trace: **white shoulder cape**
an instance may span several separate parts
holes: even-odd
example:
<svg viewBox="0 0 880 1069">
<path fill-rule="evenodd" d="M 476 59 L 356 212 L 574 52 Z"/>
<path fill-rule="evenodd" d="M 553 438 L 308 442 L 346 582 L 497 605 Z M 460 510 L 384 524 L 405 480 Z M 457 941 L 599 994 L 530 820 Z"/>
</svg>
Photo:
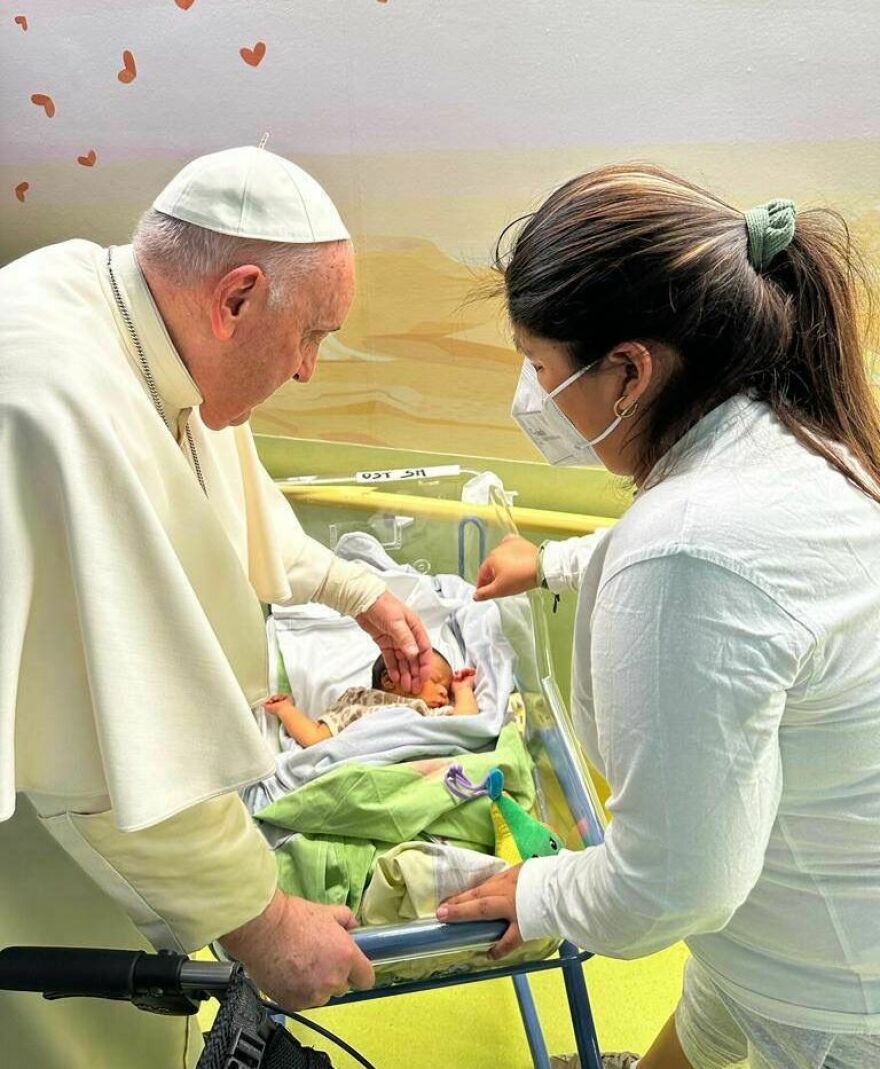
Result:
<svg viewBox="0 0 880 1069">
<path fill-rule="evenodd" d="M 214 505 L 203 495 L 181 450 L 155 412 L 131 363 L 103 273 L 105 251 L 77 240 L 37 251 L 0 271 L 0 567 L 0 821 L 12 815 L 17 790 L 65 797 L 71 809 L 107 798 L 122 831 L 147 827 L 205 799 L 257 780 L 273 770 L 273 761 L 256 728 L 250 706 L 266 695 L 266 645 L 260 604 L 240 553 L 266 558 L 267 550 L 237 550 Z M 208 469 L 226 468 L 224 478 L 255 483 L 234 488 L 245 497 L 266 493 L 259 476 L 244 470 L 256 458 L 248 430 L 209 449 L 201 425 L 199 439 Z M 268 585 L 285 587 L 283 561 L 274 568 L 253 560 Z M 232 476 L 225 458 L 239 457 Z"/>
</svg>

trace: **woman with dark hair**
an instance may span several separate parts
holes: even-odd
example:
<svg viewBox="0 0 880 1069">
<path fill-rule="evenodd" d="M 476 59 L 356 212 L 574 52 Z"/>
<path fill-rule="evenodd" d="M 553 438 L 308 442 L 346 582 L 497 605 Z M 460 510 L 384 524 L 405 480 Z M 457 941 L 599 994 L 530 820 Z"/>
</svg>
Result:
<svg viewBox="0 0 880 1069">
<path fill-rule="evenodd" d="M 572 699 L 574 721 L 585 750 L 609 783 L 611 820 L 603 846 L 527 862 L 441 907 L 440 919 L 507 918 L 511 926 L 494 951 L 499 957 L 525 939 L 559 934 L 599 954 L 624 958 L 644 956 L 684 939 L 690 949 L 682 999 L 639 1069 L 720 1069 L 747 1061 L 755 1069 L 864 1069 L 880 1065 L 880 421 L 860 338 L 859 277 L 845 224 L 833 213 L 796 210 L 782 199 L 744 213 L 691 184 L 656 168 L 620 166 L 585 174 L 560 188 L 527 220 L 499 265 L 517 345 L 525 359 L 511 414 L 552 464 L 599 464 L 636 482 L 636 500 L 616 526 L 586 539 L 535 546 L 518 537 L 502 543 L 482 564 L 477 597 L 500 597 L 538 585 L 579 592 L 574 641 Z M 605 1065 L 633 1066 L 637 1056 L 614 1054 Z"/>
</svg>

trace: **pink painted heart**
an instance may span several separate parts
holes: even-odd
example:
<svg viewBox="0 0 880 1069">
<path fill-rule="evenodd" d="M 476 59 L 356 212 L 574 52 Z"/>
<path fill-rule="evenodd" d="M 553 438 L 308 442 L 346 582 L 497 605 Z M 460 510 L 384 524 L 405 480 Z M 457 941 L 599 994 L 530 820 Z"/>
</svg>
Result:
<svg viewBox="0 0 880 1069">
<path fill-rule="evenodd" d="M 136 65 L 133 55 L 128 49 L 123 52 L 123 69 L 118 72 L 117 76 L 119 81 L 125 84 L 128 84 L 134 81 L 137 75 Z"/>
<path fill-rule="evenodd" d="M 36 105 L 44 108 L 45 113 L 47 117 L 52 118 L 56 112 L 55 104 L 51 97 L 45 94 L 38 94 L 31 95 L 31 102 Z"/>
<path fill-rule="evenodd" d="M 24 181 L 15 186 L 15 196 L 20 202 L 24 203 L 26 194 L 30 187 L 28 181 Z"/>
<path fill-rule="evenodd" d="M 22 15 L 19 15 L 14 17 L 14 22 L 22 28 L 22 30 L 26 32 L 28 29 L 28 22 L 26 16 Z"/>
<path fill-rule="evenodd" d="M 85 155 L 77 157 L 78 164 L 88 167 L 92 167 L 96 163 L 97 157 L 95 150 L 92 149 Z"/>
<path fill-rule="evenodd" d="M 240 55 L 247 64 L 254 67 L 258 66 L 266 54 L 266 44 L 259 40 L 252 49 L 244 47 L 240 49 Z"/>
</svg>

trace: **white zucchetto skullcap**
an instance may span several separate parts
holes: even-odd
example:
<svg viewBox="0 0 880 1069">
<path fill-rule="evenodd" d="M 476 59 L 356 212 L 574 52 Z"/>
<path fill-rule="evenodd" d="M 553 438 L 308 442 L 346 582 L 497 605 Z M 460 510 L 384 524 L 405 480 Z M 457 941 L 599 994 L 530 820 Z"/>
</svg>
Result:
<svg viewBox="0 0 880 1069">
<path fill-rule="evenodd" d="M 301 244 L 347 240 L 350 236 L 328 194 L 309 174 L 289 161 L 262 148 L 246 146 L 226 150 L 197 158 L 185 166 L 170 182 L 154 201 L 153 208 L 167 215 L 216 232 L 242 238 Z"/>
</svg>

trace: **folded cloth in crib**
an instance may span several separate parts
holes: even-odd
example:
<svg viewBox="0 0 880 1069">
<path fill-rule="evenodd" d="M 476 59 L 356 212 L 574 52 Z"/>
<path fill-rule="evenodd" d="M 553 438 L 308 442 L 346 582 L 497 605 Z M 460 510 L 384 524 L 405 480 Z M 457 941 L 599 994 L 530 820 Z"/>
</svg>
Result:
<svg viewBox="0 0 880 1069">
<path fill-rule="evenodd" d="M 371 880 L 362 899 L 360 918 L 364 925 L 392 924 L 433 917 L 439 904 L 453 895 L 475 887 L 508 867 L 502 859 L 444 843 L 415 842 L 402 844 L 377 857 Z M 439 974 L 447 976 L 486 967 L 492 962 L 485 951 L 469 951 L 396 962 L 377 967 L 377 981 L 381 983 L 423 980 Z M 556 949 L 558 941 L 545 939 L 528 942 L 502 961 L 505 966 L 544 958 Z"/>
<path fill-rule="evenodd" d="M 371 880 L 363 896 L 360 913 L 362 922 L 367 925 L 379 925 L 432 917 L 441 901 L 477 886 L 506 868 L 508 863 L 499 858 L 449 844 L 422 841 L 404 843 L 378 856 Z"/>
<path fill-rule="evenodd" d="M 461 802 L 450 794 L 442 778 L 453 759 L 460 762 L 469 778 L 479 782 L 496 765 L 504 771 L 506 789 L 524 808 L 532 808 L 535 798 L 531 761 L 514 723 L 505 726 L 494 749 L 485 753 L 423 760 L 390 766 L 375 766 L 350 763 L 338 767 L 260 810 L 256 816 L 275 849 L 281 889 L 316 902 L 345 904 L 357 913 L 377 856 L 402 843 L 430 838 L 490 855 L 494 846 L 494 831 L 487 797 Z"/>
</svg>

